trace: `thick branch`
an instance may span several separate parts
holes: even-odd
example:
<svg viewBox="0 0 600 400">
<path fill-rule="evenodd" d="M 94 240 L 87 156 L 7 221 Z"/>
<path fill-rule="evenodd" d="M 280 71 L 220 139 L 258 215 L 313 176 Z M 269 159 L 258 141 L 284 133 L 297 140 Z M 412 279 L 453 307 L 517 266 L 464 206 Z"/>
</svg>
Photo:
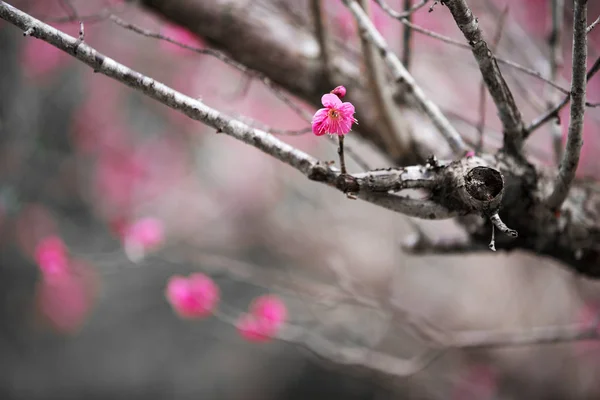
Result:
<svg viewBox="0 0 600 400">
<path fill-rule="evenodd" d="M 495 58 L 484 39 L 482 32 L 476 19 L 469 8 L 465 0 L 447 0 L 443 2 L 449 9 L 456 23 L 468 41 L 490 94 L 497 108 L 504 132 L 504 146 L 508 151 L 519 152 L 523 144 L 524 124 L 522 117 L 511 92 L 502 75 Z"/>
<path fill-rule="evenodd" d="M 547 201 L 548 208 L 559 209 L 567 196 L 575 175 L 579 161 L 581 149 L 583 145 L 582 135 L 585 109 L 586 87 L 587 47 L 587 0 L 575 0 L 572 71 L 570 121 L 566 149 L 560 164 L 559 173 L 554 185 L 553 191 Z"/>
</svg>

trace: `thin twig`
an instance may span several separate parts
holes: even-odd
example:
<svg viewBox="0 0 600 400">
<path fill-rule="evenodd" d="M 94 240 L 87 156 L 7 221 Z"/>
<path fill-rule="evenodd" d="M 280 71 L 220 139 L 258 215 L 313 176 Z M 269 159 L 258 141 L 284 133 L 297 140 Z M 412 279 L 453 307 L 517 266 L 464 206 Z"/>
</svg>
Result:
<svg viewBox="0 0 600 400">
<path fill-rule="evenodd" d="M 393 18 L 398 19 L 409 18 L 413 13 L 417 11 L 423 7 L 427 4 L 429 0 L 422 0 L 418 3 L 411 7 L 411 1 L 404 1 L 404 9 L 402 13 L 400 13 L 391 8 L 384 0 L 375 0 L 376 2 L 381 8 L 384 11 Z"/>
<path fill-rule="evenodd" d="M 529 137 L 531 133 L 539 128 L 550 120 L 550 119 L 558 117 L 559 113 L 568 103 L 570 99 L 570 95 L 567 95 L 564 99 L 551 110 L 542 115 L 534 120 L 527 128 L 525 138 Z M 589 81 L 600 69 L 600 57 L 598 57 L 591 68 L 588 71 L 586 77 L 586 81 Z"/>
<path fill-rule="evenodd" d="M 587 27 L 586 32 L 588 35 L 600 22 L 600 15 L 591 25 Z"/>
<path fill-rule="evenodd" d="M 549 36 L 550 58 L 549 62 L 550 66 L 550 74 L 549 79 L 553 81 L 558 81 L 559 73 L 563 63 L 562 50 L 561 46 L 564 21 L 564 0 L 551 0 L 552 29 Z M 553 142 L 555 161 L 557 165 L 562 157 L 562 129 L 558 120 L 557 123 L 551 125 L 550 129 Z M 559 98 L 555 93 L 547 97 L 547 109 L 552 110 Z"/>
<path fill-rule="evenodd" d="M 551 210 L 558 210 L 566 198 L 574 178 L 579 162 L 580 154 L 583 143 L 582 137 L 585 109 L 586 87 L 587 47 L 587 0 L 575 0 L 574 10 L 573 29 L 572 69 L 570 121 L 566 146 L 566 150 L 560 164 L 559 173 L 554 183 L 553 191 L 545 203 Z"/>
<path fill-rule="evenodd" d="M 437 105 L 427 97 L 425 93 L 416 82 L 412 76 L 406 69 L 395 54 L 389 50 L 388 46 L 385 40 L 377 30 L 356 0 L 343 0 L 347 7 L 351 11 L 355 18 L 362 34 L 366 35 L 372 43 L 376 46 L 392 74 L 397 84 L 404 85 L 410 89 L 411 94 L 447 141 L 455 154 L 460 155 L 464 154 L 468 148 L 458 132 L 454 128 L 448 120 L 442 113 Z"/>
<path fill-rule="evenodd" d="M 339 143 L 338 148 L 338 154 L 340 161 L 340 166 L 341 174 L 346 176 L 347 172 L 344 154 L 344 135 L 338 135 L 338 139 Z"/>
<path fill-rule="evenodd" d="M 402 39 L 402 62 L 406 68 L 406 69 L 410 71 L 411 53 L 411 48 L 412 30 L 406 26 L 403 26 L 402 33 L 403 34 Z M 403 0 L 404 12 L 405 14 L 409 13 L 406 18 L 410 21 L 412 20 L 412 12 L 410 12 L 412 8 L 412 0 Z M 421 3 L 424 5 L 428 2 L 425 0 Z"/>
<path fill-rule="evenodd" d="M 413 23 L 406 18 L 398 19 L 401 23 L 417 32 L 450 45 L 467 50 L 473 50 L 469 45 L 427 29 Z M 539 72 L 519 64 L 513 61 L 505 59 L 496 55 L 494 57 L 498 63 L 506 65 L 538 79 L 566 94 L 569 94 L 568 90 L 547 79 Z"/>
<path fill-rule="evenodd" d="M 478 138 L 478 143 L 476 149 L 477 153 L 483 150 L 484 131 L 486 116 L 486 89 L 485 82 L 482 78 L 480 85 L 479 92 L 479 121 L 477 126 Z M 491 47 L 492 52 L 495 52 L 501 38 L 508 11 L 508 5 L 504 8 L 500 17 Z"/>
<path fill-rule="evenodd" d="M 523 144 L 524 124 L 521 113 L 516 104 L 511 91 L 505 81 L 491 50 L 485 41 L 477 20 L 472 13 L 465 0 L 447 0 L 443 3 L 448 7 L 457 25 L 467 40 L 471 48 L 489 92 L 496 106 L 504 131 L 504 148 L 514 153 L 520 153 Z"/>
</svg>

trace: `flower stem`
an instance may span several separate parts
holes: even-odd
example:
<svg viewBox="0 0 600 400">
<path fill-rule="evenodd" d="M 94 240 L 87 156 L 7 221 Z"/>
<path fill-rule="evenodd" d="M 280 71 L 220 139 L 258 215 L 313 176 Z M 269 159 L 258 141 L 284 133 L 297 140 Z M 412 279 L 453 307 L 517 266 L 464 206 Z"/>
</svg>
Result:
<svg viewBox="0 0 600 400">
<path fill-rule="evenodd" d="M 338 135 L 339 143 L 338 149 L 338 153 L 340 160 L 341 175 L 345 175 L 347 173 L 344 155 L 344 146 L 343 148 L 344 142 L 344 135 Z"/>
</svg>

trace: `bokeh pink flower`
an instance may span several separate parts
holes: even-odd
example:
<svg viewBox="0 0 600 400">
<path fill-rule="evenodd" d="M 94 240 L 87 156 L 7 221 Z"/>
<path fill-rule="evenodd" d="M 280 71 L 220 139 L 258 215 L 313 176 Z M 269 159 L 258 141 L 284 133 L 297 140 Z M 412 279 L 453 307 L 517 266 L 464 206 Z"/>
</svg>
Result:
<svg viewBox="0 0 600 400">
<path fill-rule="evenodd" d="M 250 308 L 250 312 L 242 315 L 237 322 L 237 328 L 242 338 L 252 342 L 265 342 L 271 340 L 281 329 L 287 318 L 287 308 L 281 299 L 276 296 L 270 295 L 265 295 L 254 300 Z"/>
<path fill-rule="evenodd" d="M 66 246 L 58 236 L 53 235 L 43 239 L 36 245 L 34 257 L 37 264 L 45 280 L 46 279 L 59 280 L 65 278 L 68 274 L 68 259 Z"/>
<path fill-rule="evenodd" d="M 70 260 L 68 274 L 61 275 L 60 279 L 43 279 L 38 285 L 36 292 L 38 310 L 46 323 L 61 333 L 72 333 L 81 328 L 91 311 L 96 297 L 98 280 L 92 268 L 80 261 Z"/>
<path fill-rule="evenodd" d="M 37 243 L 34 253 L 34 258 L 41 273 L 41 279 L 38 283 L 36 291 L 37 308 L 45 322 L 58 331 L 64 333 L 70 333 L 80 328 L 92 308 L 95 296 L 97 279 L 92 269 L 82 262 L 70 259 L 66 246 L 62 239 L 54 234 L 44 238 Z"/>
<path fill-rule="evenodd" d="M 355 108 L 350 102 L 342 102 L 337 95 L 329 93 L 322 96 L 321 100 L 324 107 L 320 109 L 314 114 L 312 122 L 312 130 L 315 135 L 320 136 L 327 134 L 334 135 L 345 135 L 350 131 L 353 123 L 357 123 L 357 120 L 354 118 Z"/>
<path fill-rule="evenodd" d="M 211 278 L 201 273 L 194 273 L 187 277 L 177 276 L 171 277 L 167 285 L 165 294 L 168 301 L 179 316 L 183 318 L 193 319 L 205 317 L 209 315 L 213 312 L 219 301 L 220 297 L 220 289 Z"/>
<path fill-rule="evenodd" d="M 122 238 L 126 253 L 131 260 L 135 262 L 140 260 L 150 251 L 157 249 L 164 241 L 165 236 L 163 222 L 157 218 L 149 217 L 145 217 L 133 222 L 133 223 L 122 228 L 123 239 Z"/>
</svg>

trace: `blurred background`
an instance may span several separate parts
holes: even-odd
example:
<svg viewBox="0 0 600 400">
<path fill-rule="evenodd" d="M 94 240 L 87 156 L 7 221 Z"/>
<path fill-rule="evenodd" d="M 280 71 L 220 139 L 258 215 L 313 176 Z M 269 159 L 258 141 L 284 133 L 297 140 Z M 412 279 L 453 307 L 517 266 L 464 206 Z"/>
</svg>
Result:
<svg viewBox="0 0 600 400">
<path fill-rule="evenodd" d="M 350 366 L 316 356 L 303 344 L 276 341 L 260 344 L 245 342 L 227 319 L 182 320 L 172 310 L 164 295 L 168 277 L 201 271 L 212 277 L 221 289 L 220 311 L 235 319 L 262 293 L 277 293 L 289 308 L 289 324 L 343 345 L 361 346 L 405 359 L 420 355 L 426 347 L 411 334 L 407 320 L 423 317 L 444 331 L 525 329 L 538 326 L 589 322 L 600 308 L 600 285 L 575 275 L 558 262 L 522 251 L 508 252 L 417 256 L 404 253 L 401 244 L 415 230 L 415 222 L 432 237 L 451 237 L 461 233 L 453 221 L 416 222 L 363 202 L 346 200 L 338 191 L 310 182 L 294 170 L 248 146 L 188 118 L 98 73 L 40 40 L 24 37 L 18 29 L 0 20 L 0 399 L 189 399 L 441 399 L 600 398 L 600 342 L 471 350 L 448 350 L 424 368 L 404 378 L 390 377 L 360 366 Z M 336 160 L 336 146 L 323 138 L 297 133 L 309 125 L 258 80 L 253 80 L 219 60 L 132 32 L 103 17 L 85 23 L 85 42 L 109 56 L 223 112 L 259 128 L 288 131 L 279 138 L 323 160 Z M 479 75 L 470 52 L 415 33 L 411 72 L 467 138 L 477 138 Z M 486 35 L 492 37 L 505 6 L 509 7 L 497 54 L 548 75 L 549 0 L 526 1 L 470 1 Z M 105 0 L 71 0 L 79 15 L 100 15 L 107 7 L 122 20 L 201 49 L 208 43 L 137 5 Z M 67 248 L 75 276 L 61 287 L 45 285 L 36 262 L 36 246 L 47 236 L 60 236 Z M 547 88 L 538 79 L 502 66 L 527 122 L 544 112 Z M 78 22 L 64 22 L 70 11 L 60 0 L 14 0 L 9 3 L 75 37 L 79 32 Z M 579 177 L 599 179 L 599 108 L 588 108 Z M 353 20 L 340 1 L 326 1 L 330 30 L 354 52 L 360 47 Z M 446 9 L 438 4 L 430 13 L 427 6 L 414 14 L 414 23 L 464 41 Z M 397 52 L 401 51 L 402 27 L 372 3 L 374 23 Z M 533 160 L 550 165 L 554 156 L 548 127 L 535 134 L 528 150 Z M 150 220 L 160 233 L 159 245 L 143 247 L 128 235 L 137 222 Z M 569 88 L 572 1 L 565 1 L 564 69 L 557 84 Z M 502 138 L 493 102 L 486 102 L 485 143 L 487 149 L 499 148 Z M 373 166 L 387 167 L 384 157 L 349 133 L 347 143 Z M 590 33 L 590 59 L 593 63 L 600 51 L 600 27 Z M 308 1 L 272 0 L 301 14 L 308 13 Z M 588 101 L 600 102 L 600 77 L 589 82 Z M 589 2 L 590 23 L 600 14 L 600 3 Z M 400 11 L 403 1 L 389 0 L 391 6 Z M 293 100 L 312 115 L 315 108 Z M 569 108 L 560 115 L 566 130 Z M 415 115 L 414 127 L 428 126 Z M 350 160 L 351 172 L 361 169 Z"/>
</svg>

